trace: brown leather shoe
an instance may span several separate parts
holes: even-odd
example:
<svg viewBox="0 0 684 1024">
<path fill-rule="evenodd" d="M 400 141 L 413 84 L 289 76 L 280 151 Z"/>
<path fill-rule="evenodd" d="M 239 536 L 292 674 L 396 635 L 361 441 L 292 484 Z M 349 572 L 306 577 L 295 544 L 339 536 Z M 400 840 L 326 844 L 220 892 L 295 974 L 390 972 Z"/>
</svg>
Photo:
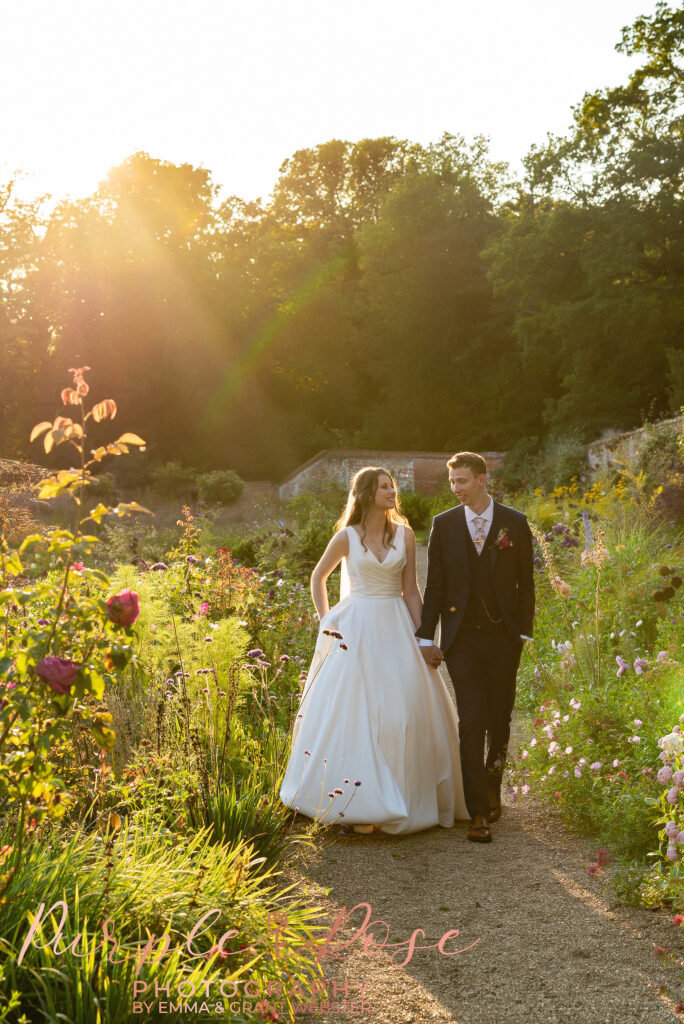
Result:
<svg viewBox="0 0 684 1024">
<path fill-rule="evenodd" d="M 492 841 L 492 834 L 489 828 L 487 818 L 477 814 L 471 821 L 467 836 L 470 841 L 482 843 L 488 843 Z"/>
<path fill-rule="evenodd" d="M 499 792 L 491 790 L 489 792 L 489 811 L 488 820 L 491 822 L 497 822 L 501 816 L 502 812 L 501 796 Z"/>
</svg>

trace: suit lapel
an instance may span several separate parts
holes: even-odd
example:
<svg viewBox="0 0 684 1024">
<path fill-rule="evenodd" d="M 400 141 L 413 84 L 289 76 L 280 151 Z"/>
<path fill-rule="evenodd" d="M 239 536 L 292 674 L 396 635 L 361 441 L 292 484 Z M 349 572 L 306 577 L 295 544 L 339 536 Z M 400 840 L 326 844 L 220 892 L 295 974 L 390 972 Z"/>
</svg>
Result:
<svg viewBox="0 0 684 1024">
<path fill-rule="evenodd" d="M 501 507 L 498 502 L 494 501 L 493 506 L 493 517 L 487 539 L 487 545 L 491 561 L 492 571 L 495 567 L 499 548 L 495 544 L 497 536 L 502 524 Z"/>
<path fill-rule="evenodd" d="M 468 557 L 466 532 L 467 528 L 465 517 L 465 507 L 463 505 L 455 507 L 454 516 L 454 528 L 452 532 L 456 551 L 467 574 L 469 575 L 470 569 L 470 562 Z"/>
</svg>

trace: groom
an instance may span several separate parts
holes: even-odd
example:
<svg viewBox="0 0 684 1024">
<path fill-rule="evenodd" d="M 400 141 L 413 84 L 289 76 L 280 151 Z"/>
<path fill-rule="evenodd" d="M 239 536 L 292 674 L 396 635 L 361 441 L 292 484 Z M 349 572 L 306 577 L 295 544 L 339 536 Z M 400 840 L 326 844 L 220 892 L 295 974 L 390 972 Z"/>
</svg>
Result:
<svg viewBox="0 0 684 1024">
<path fill-rule="evenodd" d="M 465 800 L 471 820 L 467 838 L 476 842 L 491 842 L 490 823 L 501 817 L 501 782 L 509 737 L 517 671 L 524 642 L 531 638 L 534 609 L 533 555 L 531 535 L 525 514 L 494 501 L 486 491 L 486 462 L 478 453 L 460 452 L 448 461 L 450 487 L 461 504 L 435 517 L 429 539 L 427 576 L 421 625 L 416 634 L 425 662 L 435 667 L 445 659 L 454 687 L 459 718 L 460 751 Z M 437 620 L 441 618 L 440 649 L 433 641 Z M 486 762 L 484 750 L 486 733 L 489 741 Z"/>
</svg>

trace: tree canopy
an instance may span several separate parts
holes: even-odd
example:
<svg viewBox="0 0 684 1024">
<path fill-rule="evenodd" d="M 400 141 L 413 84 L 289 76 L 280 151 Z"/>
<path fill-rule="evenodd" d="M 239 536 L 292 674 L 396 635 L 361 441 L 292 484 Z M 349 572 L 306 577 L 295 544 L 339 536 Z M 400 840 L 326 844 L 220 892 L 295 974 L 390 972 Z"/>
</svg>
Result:
<svg viewBox="0 0 684 1024">
<path fill-rule="evenodd" d="M 333 140 L 296 152 L 282 166 L 271 197 L 263 203 L 222 196 L 209 171 L 136 153 L 114 169 L 91 197 L 54 206 L 18 201 L 13 179 L 0 184 L 0 457 L 27 457 L 30 424 L 55 417 L 52 399 L 69 366 L 89 365 L 93 390 L 115 396 L 124 416 L 149 442 L 149 460 L 179 459 L 200 469 L 233 468 L 246 478 L 279 478 L 323 446 L 430 449 L 508 448 L 526 439 L 567 431 L 590 438 L 605 428 L 625 429 L 684 403 L 684 220 L 681 213 L 684 160 L 684 12 L 662 2 L 623 31 L 617 49 L 641 59 L 625 84 L 586 94 L 576 106 L 568 132 L 530 150 L 519 179 L 489 157 L 486 140 L 446 135 L 428 147 L 396 138 Z"/>
</svg>

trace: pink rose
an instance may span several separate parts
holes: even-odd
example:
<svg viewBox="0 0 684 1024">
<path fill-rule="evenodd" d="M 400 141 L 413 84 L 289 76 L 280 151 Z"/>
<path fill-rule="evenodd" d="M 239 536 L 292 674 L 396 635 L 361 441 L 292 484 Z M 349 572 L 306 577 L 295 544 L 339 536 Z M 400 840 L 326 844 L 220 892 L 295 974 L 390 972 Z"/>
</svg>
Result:
<svg viewBox="0 0 684 1024">
<path fill-rule="evenodd" d="M 125 589 L 118 594 L 110 598 L 107 602 L 107 606 L 110 620 L 117 625 L 126 627 L 135 622 L 139 615 L 140 610 L 138 593 L 129 589 Z"/>
<path fill-rule="evenodd" d="M 36 667 L 36 672 L 39 678 L 59 694 L 66 694 L 77 677 L 80 666 L 72 661 L 53 656 L 43 657 Z"/>
</svg>

